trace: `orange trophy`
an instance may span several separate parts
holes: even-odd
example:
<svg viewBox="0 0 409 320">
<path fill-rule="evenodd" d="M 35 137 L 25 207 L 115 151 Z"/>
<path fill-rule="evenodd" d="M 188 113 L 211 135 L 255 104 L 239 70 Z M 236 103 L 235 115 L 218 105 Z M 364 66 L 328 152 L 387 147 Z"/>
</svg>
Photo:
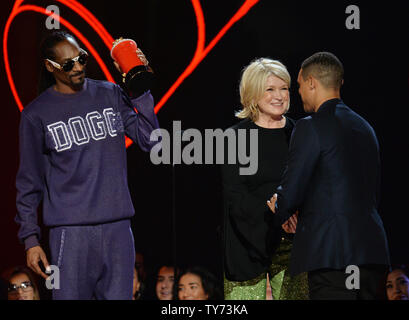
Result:
<svg viewBox="0 0 409 320">
<path fill-rule="evenodd" d="M 131 39 L 124 39 L 121 37 L 113 42 L 113 46 L 111 50 L 111 56 L 118 64 L 123 74 L 123 81 L 127 89 L 128 93 L 131 97 L 136 97 L 140 95 L 144 92 L 150 89 L 153 79 L 153 74 L 152 69 L 148 66 L 148 62 L 138 47 L 135 41 Z"/>
</svg>

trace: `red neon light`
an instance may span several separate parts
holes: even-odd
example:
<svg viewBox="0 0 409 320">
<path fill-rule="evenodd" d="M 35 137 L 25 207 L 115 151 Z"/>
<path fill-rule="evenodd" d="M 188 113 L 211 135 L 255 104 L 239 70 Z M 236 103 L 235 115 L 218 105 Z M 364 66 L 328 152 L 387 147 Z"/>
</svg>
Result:
<svg viewBox="0 0 409 320">
<path fill-rule="evenodd" d="M 107 47 L 110 52 L 114 39 L 108 32 L 99 20 L 86 8 L 81 4 L 74 0 L 56 0 L 63 4 L 71 9 L 84 19 L 93 28 L 103 41 Z"/>
<path fill-rule="evenodd" d="M 185 79 L 189 76 L 232 26 L 244 16 L 260 0 L 246 0 L 234 15 L 212 40 L 206 48 L 204 47 L 205 43 L 205 21 L 202 9 L 200 4 L 200 0 L 191 0 L 196 18 L 198 33 L 198 37 L 196 49 L 193 57 L 190 63 L 164 95 L 155 107 L 155 113 L 157 113 Z M 8 55 L 8 35 L 10 26 L 15 17 L 20 13 L 26 11 L 32 11 L 51 16 L 62 23 L 68 29 L 85 45 L 89 52 L 93 55 L 108 81 L 114 82 L 113 78 L 105 64 L 95 49 L 82 34 L 82 33 L 66 20 L 60 16 L 53 14 L 47 13 L 45 8 L 40 7 L 33 5 L 28 5 L 20 6 L 25 0 L 16 0 L 11 13 L 6 23 L 3 38 L 3 53 L 7 77 L 11 88 L 12 93 L 20 111 L 22 111 L 23 107 L 15 86 L 11 73 Z M 74 0 L 56 0 L 70 8 L 85 20 L 101 38 L 109 50 L 112 46 L 113 38 L 95 16 L 81 4 Z M 133 142 L 126 136 L 126 148 Z"/>
<path fill-rule="evenodd" d="M 19 108 L 22 112 L 23 106 L 19 97 L 17 93 L 10 69 L 7 46 L 8 35 L 11 22 L 19 13 L 26 11 L 32 11 L 40 13 L 46 15 L 51 16 L 55 19 L 59 19 L 61 23 L 75 35 L 85 46 L 94 57 L 101 68 L 104 74 L 108 81 L 115 82 L 107 67 L 95 49 L 90 43 L 82 34 L 79 30 L 74 27 L 73 25 L 63 18 L 53 14 L 46 13 L 46 9 L 44 8 L 32 5 L 23 5 L 25 6 L 18 7 L 13 10 L 6 24 L 3 40 L 3 53 L 5 62 L 6 72 L 7 76 L 9 80 L 10 86 Z"/>
<path fill-rule="evenodd" d="M 85 45 L 88 50 L 94 57 L 98 64 L 101 68 L 105 76 L 108 81 L 115 82 L 106 65 L 97 52 L 87 39 L 83 36 L 81 32 L 73 26 L 73 25 L 63 18 L 54 14 L 47 13 L 46 9 L 44 8 L 32 5 L 27 5 L 21 6 L 24 0 L 17 0 L 8 19 L 4 30 L 3 41 L 3 53 L 6 71 L 11 90 L 20 111 L 22 111 L 23 106 L 16 89 L 14 81 L 11 73 L 8 52 L 8 35 L 10 26 L 15 17 L 20 13 L 26 11 L 32 11 L 51 16 L 55 19 L 58 20 L 66 27 Z M 103 26 L 85 7 L 73 0 L 57 0 L 73 10 L 85 20 L 99 35 L 109 50 L 112 46 L 113 39 Z M 126 137 L 126 148 L 132 144 L 132 140 Z"/>
<path fill-rule="evenodd" d="M 248 13 L 248 11 L 260 0 L 246 0 L 244 3 L 234 15 L 212 40 L 206 48 L 204 48 L 205 38 L 205 22 L 202 9 L 199 0 L 191 0 L 194 8 L 198 30 L 198 39 L 195 53 L 190 63 L 187 67 L 165 94 L 155 107 L 155 112 L 159 111 L 184 80 L 193 72 L 200 63 L 213 48 L 233 25 L 235 23 Z"/>
</svg>

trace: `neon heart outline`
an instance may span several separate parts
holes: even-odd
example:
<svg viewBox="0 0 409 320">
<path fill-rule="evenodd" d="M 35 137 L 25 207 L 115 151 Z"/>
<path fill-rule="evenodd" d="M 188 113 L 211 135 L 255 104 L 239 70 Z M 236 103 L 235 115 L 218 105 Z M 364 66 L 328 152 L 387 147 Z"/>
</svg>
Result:
<svg viewBox="0 0 409 320">
<path fill-rule="evenodd" d="M 195 69 L 233 25 L 245 16 L 252 7 L 260 1 L 258 0 L 246 0 L 234 15 L 210 42 L 205 48 L 204 46 L 206 29 L 203 11 L 201 7 L 200 0 L 191 0 L 196 18 L 198 34 L 198 38 L 195 52 L 191 61 L 182 73 L 163 96 L 154 108 L 156 114 L 182 83 Z M 101 68 L 108 81 L 115 82 L 110 72 L 96 50 L 82 34 L 82 33 L 66 20 L 60 16 L 53 14 L 47 12 L 45 8 L 34 5 L 21 5 L 25 0 L 16 0 L 11 13 L 6 23 L 3 34 L 3 54 L 7 78 L 14 98 L 20 111 L 24 109 L 18 94 L 12 76 L 8 56 L 8 35 L 11 24 L 15 17 L 20 13 L 26 11 L 32 11 L 51 16 L 55 19 L 60 21 L 65 27 L 75 34 L 80 41 L 85 45 L 88 50 L 94 57 Z M 71 9 L 84 19 L 88 24 L 100 37 L 110 51 L 114 40 L 99 20 L 87 9 L 75 0 L 56 0 Z M 126 136 L 126 148 L 133 142 Z"/>
</svg>

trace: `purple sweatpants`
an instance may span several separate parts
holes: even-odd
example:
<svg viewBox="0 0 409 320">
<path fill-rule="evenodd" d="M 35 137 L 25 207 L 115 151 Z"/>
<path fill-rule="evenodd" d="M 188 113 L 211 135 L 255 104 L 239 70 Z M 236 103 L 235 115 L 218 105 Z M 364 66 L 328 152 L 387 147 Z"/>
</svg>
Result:
<svg viewBox="0 0 409 320">
<path fill-rule="evenodd" d="M 122 220 L 116 222 L 90 226 L 63 226 L 50 229 L 50 244 L 52 264 L 59 267 L 60 273 L 60 289 L 53 289 L 53 300 L 88 300 L 92 299 L 103 300 L 132 300 L 133 270 L 135 259 L 134 239 L 130 226 L 130 220 Z"/>
</svg>

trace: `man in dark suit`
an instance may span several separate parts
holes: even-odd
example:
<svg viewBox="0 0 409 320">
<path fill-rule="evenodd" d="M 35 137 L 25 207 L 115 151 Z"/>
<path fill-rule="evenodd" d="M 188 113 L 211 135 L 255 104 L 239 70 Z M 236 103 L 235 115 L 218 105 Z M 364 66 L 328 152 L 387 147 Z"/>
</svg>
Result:
<svg viewBox="0 0 409 320">
<path fill-rule="evenodd" d="M 383 224 L 377 210 L 379 198 L 380 168 L 379 145 L 374 131 L 367 121 L 346 106 L 340 98 L 340 88 L 343 83 L 343 66 L 336 56 L 327 52 L 321 52 L 313 55 L 304 61 L 298 76 L 299 90 L 305 111 L 313 114 L 298 121 L 291 138 L 288 163 L 280 187 L 267 204 L 276 215 L 277 223 L 288 229 L 296 230 L 293 245 L 290 269 L 292 275 L 308 271 L 310 299 L 374 299 L 378 284 L 389 262 L 389 251 Z M 359 279 L 348 283 L 348 278 L 352 276 L 356 277 L 358 273 L 354 266 L 355 275 L 346 273 L 346 268 L 351 265 L 359 267 Z M 299 209 L 299 216 L 291 216 Z"/>
</svg>

